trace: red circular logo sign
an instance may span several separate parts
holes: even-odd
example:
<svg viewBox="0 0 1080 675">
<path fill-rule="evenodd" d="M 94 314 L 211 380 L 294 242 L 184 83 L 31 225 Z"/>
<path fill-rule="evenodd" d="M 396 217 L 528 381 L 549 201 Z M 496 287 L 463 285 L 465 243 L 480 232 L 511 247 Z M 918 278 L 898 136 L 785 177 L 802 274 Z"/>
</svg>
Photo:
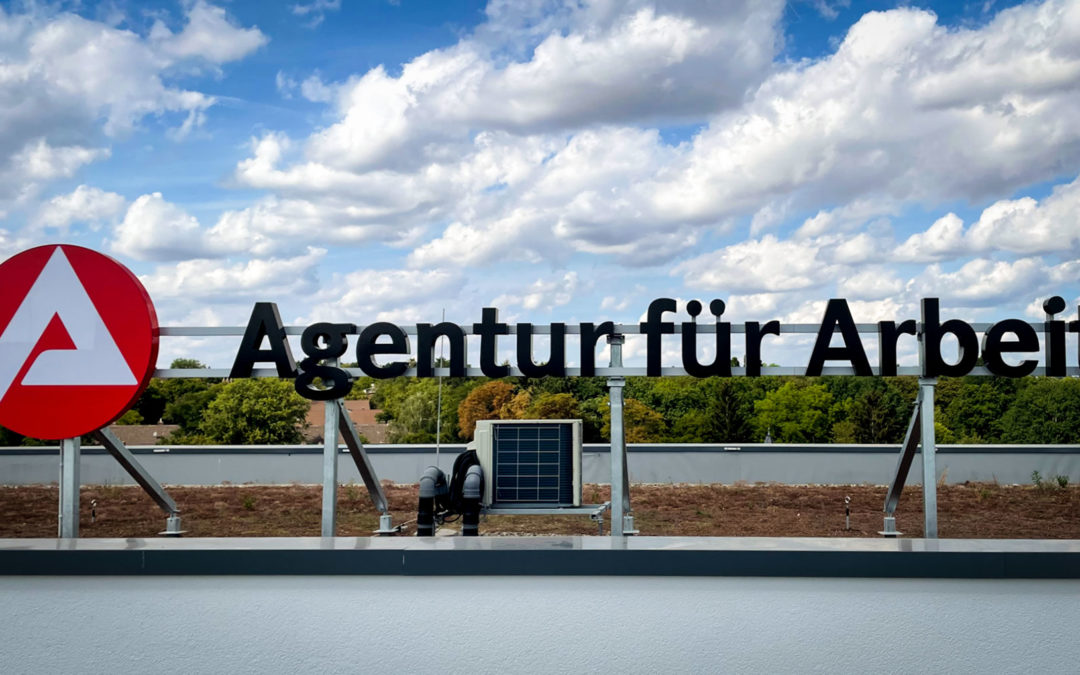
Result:
<svg viewBox="0 0 1080 675">
<path fill-rule="evenodd" d="M 76 437 L 104 427 L 122 415 L 135 402 L 148 385 L 156 364 L 158 348 L 158 323 L 149 295 L 135 276 L 119 262 L 92 250 L 71 245 L 49 245 L 26 250 L 0 264 L 0 425 L 30 438 L 53 439 Z"/>
</svg>

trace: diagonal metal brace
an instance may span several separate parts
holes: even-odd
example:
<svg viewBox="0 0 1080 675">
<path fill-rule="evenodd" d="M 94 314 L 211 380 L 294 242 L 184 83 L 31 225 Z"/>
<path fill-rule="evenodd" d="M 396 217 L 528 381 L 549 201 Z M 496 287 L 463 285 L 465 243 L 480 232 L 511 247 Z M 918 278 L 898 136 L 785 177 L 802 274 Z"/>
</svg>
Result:
<svg viewBox="0 0 1080 675">
<path fill-rule="evenodd" d="M 361 441 L 359 433 L 348 415 L 342 399 L 335 399 L 325 404 L 335 406 L 338 416 L 338 430 L 347 447 L 371 497 L 376 509 L 383 514 L 387 514 L 389 510 L 387 499 L 373 467 Z"/>
<path fill-rule="evenodd" d="M 915 399 L 914 409 L 903 443 L 897 466 L 885 500 L 884 511 L 887 516 L 892 516 L 896 509 L 903 490 L 917 449 L 921 442 L 921 417 L 923 393 L 921 387 Z"/>
<path fill-rule="evenodd" d="M 162 485 L 147 472 L 134 456 L 113 433 L 106 428 L 102 428 L 93 432 L 89 435 L 99 442 L 120 464 L 169 517 L 173 517 L 179 515 L 179 509 L 175 502 L 165 491 Z"/>
</svg>

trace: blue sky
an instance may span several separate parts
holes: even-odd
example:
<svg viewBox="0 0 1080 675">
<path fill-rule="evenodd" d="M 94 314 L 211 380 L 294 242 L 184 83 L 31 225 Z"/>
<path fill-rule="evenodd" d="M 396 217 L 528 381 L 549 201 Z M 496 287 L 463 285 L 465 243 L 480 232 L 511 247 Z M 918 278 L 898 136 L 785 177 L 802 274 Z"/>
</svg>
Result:
<svg viewBox="0 0 1080 675">
<path fill-rule="evenodd" d="M 1059 293 L 1074 307 L 1080 295 L 1080 181 L 1080 2 L 921 2 L 447 2 L 298 0 L 294 2 L 19 2 L 0 4 L 0 259 L 42 242 L 78 243 L 109 253 L 135 270 L 152 294 L 163 325 L 240 325 L 255 301 L 277 301 L 287 322 L 392 320 L 474 322 L 483 306 L 498 305 L 505 319 L 537 322 L 638 319 L 653 297 L 725 299 L 730 319 L 816 323 L 829 297 L 848 297 L 858 321 L 917 318 L 920 297 L 939 296 L 948 315 L 975 321 L 1011 316 L 1038 318 L 1041 299 Z M 230 346 L 176 339 L 163 343 L 163 358 L 192 354 L 220 366 L 231 357 Z M 788 337 L 766 359 L 797 366 L 800 341 Z"/>
</svg>

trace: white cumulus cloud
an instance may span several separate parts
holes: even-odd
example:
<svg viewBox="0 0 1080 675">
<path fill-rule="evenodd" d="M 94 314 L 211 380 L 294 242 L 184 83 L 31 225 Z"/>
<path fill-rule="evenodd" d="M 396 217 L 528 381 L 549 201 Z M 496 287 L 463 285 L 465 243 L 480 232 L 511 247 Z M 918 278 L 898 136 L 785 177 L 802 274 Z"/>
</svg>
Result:
<svg viewBox="0 0 1080 675">
<path fill-rule="evenodd" d="M 71 224 L 79 222 L 90 223 L 99 223 L 118 216 L 126 207 L 126 199 L 117 193 L 109 192 L 88 185 L 79 185 L 73 192 L 53 197 L 39 209 L 35 221 L 38 226 L 66 231 Z"/>
<path fill-rule="evenodd" d="M 216 102 L 212 96 L 166 83 L 171 71 L 204 62 L 218 64 L 244 56 L 267 39 L 256 29 L 239 28 L 225 20 L 223 11 L 201 0 L 187 6 L 185 28 L 175 35 L 158 23 L 147 36 L 32 3 L 21 13 L 0 10 L 0 208 L 28 204 L 49 181 L 73 176 L 82 167 L 111 154 L 103 142 L 131 133 L 142 120 L 164 116 L 179 137 L 203 123 L 206 110 Z"/>
<path fill-rule="evenodd" d="M 202 257 L 205 253 L 205 247 L 199 222 L 182 208 L 163 199 L 161 192 L 139 196 L 129 207 L 123 219 L 114 229 L 110 246 L 114 252 L 140 260 L 179 260 L 192 257 Z"/>
</svg>

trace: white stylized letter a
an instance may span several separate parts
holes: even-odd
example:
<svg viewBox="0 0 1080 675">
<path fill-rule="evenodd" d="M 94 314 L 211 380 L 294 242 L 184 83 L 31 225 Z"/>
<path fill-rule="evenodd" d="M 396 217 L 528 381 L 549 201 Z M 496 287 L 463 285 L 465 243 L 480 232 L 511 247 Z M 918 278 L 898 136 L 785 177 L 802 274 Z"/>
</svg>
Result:
<svg viewBox="0 0 1080 675">
<path fill-rule="evenodd" d="M 22 379 L 22 385 L 136 385 L 137 380 L 64 253 L 58 245 L 0 337 L 0 400 L 5 394 L 55 316 L 60 319 L 76 348 L 41 351 Z"/>
</svg>

